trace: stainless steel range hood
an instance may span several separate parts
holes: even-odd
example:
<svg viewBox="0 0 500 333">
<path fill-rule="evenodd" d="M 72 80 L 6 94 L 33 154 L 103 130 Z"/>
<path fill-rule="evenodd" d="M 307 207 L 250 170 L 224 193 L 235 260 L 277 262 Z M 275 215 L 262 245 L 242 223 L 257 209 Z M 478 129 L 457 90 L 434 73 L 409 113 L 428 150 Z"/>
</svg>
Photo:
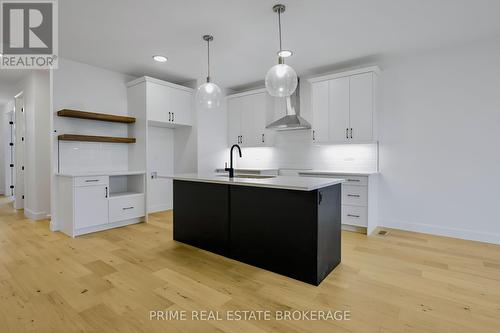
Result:
<svg viewBox="0 0 500 333">
<path fill-rule="evenodd" d="M 310 129 L 311 127 L 310 123 L 306 120 L 300 116 L 300 88 L 299 90 L 300 82 L 292 96 L 286 97 L 286 115 L 279 119 L 266 126 L 267 129 L 284 130 L 303 130 Z"/>
</svg>

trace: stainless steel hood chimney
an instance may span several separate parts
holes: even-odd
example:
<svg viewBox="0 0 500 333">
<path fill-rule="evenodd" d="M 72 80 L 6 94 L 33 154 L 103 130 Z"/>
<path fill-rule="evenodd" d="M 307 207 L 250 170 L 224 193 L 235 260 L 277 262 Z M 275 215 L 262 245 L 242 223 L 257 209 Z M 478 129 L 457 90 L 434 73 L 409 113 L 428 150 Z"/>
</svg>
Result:
<svg viewBox="0 0 500 333">
<path fill-rule="evenodd" d="M 286 97 L 286 115 L 279 119 L 266 126 L 267 129 L 284 130 L 303 130 L 310 129 L 311 127 L 310 123 L 300 116 L 300 81 L 293 95 Z"/>
</svg>

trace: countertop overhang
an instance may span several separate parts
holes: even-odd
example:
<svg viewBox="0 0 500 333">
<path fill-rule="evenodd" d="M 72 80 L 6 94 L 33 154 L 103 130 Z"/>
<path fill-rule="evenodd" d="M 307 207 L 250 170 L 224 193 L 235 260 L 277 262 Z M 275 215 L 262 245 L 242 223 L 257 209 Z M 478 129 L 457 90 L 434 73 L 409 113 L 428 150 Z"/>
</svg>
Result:
<svg viewBox="0 0 500 333">
<path fill-rule="evenodd" d="M 343 183 L 344 179 L 331 178 L 311 177 L 278 176 L 270 178 L 240 178 L 236 177 L 231 179 L 228 176 L 219 174 L 202 174 L 191 173 L 187 174 L 177 174 L 167 177 L 176 180 L 212 183 L 240 186 L 246 186 L 270 188 L 294 190 L 307 191 L 311 191 L 338 184 Z"/>
</svg>

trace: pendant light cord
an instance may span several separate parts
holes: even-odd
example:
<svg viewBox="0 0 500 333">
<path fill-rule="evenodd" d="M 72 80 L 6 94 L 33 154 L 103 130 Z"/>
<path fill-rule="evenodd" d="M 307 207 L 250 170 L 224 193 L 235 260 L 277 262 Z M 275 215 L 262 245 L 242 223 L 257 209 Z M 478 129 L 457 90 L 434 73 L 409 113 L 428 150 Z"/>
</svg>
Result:
<svg viewBox="0 0 500 333">
<path fill-rule="evenodd" d="M 210 82 L 210 40 L 207 40 L 207 82 Z"/>
<path fill-rule="evenodd" d="M 278 10 L 278 15 L 279 31 L 279 51 L 283 50 L 282 49 L 282 40 L 281 23 L 281 10 Z"/>
</svg>

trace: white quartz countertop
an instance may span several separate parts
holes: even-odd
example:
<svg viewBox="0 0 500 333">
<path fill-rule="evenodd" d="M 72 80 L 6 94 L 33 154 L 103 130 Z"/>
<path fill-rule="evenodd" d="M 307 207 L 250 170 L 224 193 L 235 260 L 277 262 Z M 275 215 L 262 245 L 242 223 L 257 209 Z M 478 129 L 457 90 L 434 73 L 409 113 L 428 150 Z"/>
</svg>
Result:
<svg viewBox="0 0 500 333">
<path fill-rule="evenodd" d="M 236 172 L 256 172 L 273 171 L 277 172 L 280 170 L 276 168 L 236 168 L 233 170 Z M 216 172 L 223 172 L 226 170 L 223 168 L 218 168 L 217 167 Z"/>
<path fill-rule="evenodd" d="M 380 172 L 376 171 L 360 172 L 342 171 L 322 170 L 306 170 L 302 171 L 299 171 L 299 174 L 308 175 L 350 175 L 367 176 L 377 174 Z"/>
<path fill-rule="evenodd" d="M 177 180 L 212 183 L 247 186 L 271 188 L 295 190 L 308 191 L 316 190 L 322 188 L 342 183 L 344 179 L 312 177 L 277 176 L 270 178 L 240 178 L 236 177 L 231 180 L 227 175 L 213 174 L 198 174 L 193 173 L 189 174 L 176 174 L 169 177 L 175 180 Z"/>
<path fill-rule="evenodd" d="M 66 172 L 58 173 L 54 174 L 57 176 L 68 177 L 76 177 L 95 176 L 111 176 L 132 175 L 138 175 L 145 174 L 145 171 L 100 171 L 98 172 Z"/>
</svg>

